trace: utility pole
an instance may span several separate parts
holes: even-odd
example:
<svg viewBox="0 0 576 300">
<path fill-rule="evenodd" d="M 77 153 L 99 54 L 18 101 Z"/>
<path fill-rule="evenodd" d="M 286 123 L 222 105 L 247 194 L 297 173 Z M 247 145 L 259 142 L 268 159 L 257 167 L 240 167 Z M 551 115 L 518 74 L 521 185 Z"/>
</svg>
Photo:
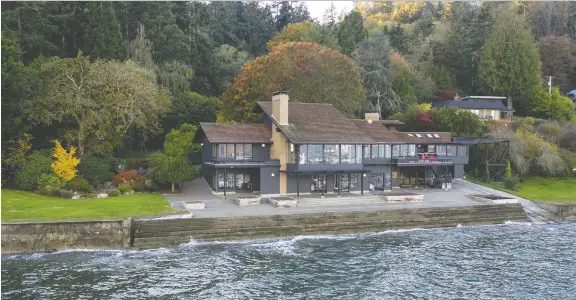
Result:
<svg viewBox="0 0 576 300">
<path fill-rule="evenodd" d="M 547 76 L 548 78 L 548 85 L 549 95 L 551 95 L 552 83 L 552 78 L 556 78 L 552 76 Z"/>
</svg>

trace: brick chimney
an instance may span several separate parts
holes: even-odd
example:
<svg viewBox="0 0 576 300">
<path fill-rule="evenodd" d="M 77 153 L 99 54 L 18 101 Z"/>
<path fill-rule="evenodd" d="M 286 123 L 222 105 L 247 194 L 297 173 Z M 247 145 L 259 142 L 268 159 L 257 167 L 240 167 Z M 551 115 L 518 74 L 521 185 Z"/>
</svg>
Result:
<svg viewBox="0 0 576 300">
<path fill-rule="evenodd" d="M 279 91 L 273 93 L 272 98 L 272 114 L 276 121 L 281 125 L 288 125 L 289 107 L 288 102 L 289 104 L 289 91 Z"/>
<path fill-rule="evenodd" d="M 365 120 L 367 120 L 378 121 L 380 118 L 380 114 L 378 113 L 365 113 Z"/>
</svg>

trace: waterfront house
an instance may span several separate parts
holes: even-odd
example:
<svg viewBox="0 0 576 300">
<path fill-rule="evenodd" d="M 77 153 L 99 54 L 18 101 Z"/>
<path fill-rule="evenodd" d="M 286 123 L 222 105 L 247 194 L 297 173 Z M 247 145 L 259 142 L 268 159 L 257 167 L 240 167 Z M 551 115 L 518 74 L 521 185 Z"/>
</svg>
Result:
<svg viewBox="0 0 576 300">
<path fill-rule="evenodd" d="M 468 147 L 453 141 L 448 132 L 397 132 L 395 126 L 403 123 L 392 120 L 379 120 L 379 114 L 367 113 L 364 119 L 349 119 L 330 104 L 308 103 L 290 103 L 287 91 L 273 94 L 271 102 L 259 102 L 252 112 L 262 114 L 262 124 L 235 124 L 201 123 L 202 153 L 203 157 L 202 174 L 214 192 L 258 192 L 263 195 L 296 195 L 312 193 L 331 193 L 350 192 L 362 194 L 370 190 L 390 191 L 395 188 L 418 186 L 423 187 L 425 182 L 430 186 L 435 185 L 440 178 L 463 177 L 463 166 L 468 163 Z"/>
<path fill-rule="evenodd" d="M 505 118 L 506 114 L 514 112 L 514 110 L 506 107 L 503 103 L 507 98 L 499 96 L 467 96 L 461 98 L 457 96 L 453 100 L 437 102 L 432 104 L 432 107 L 436 108 L 446 106 L 451 106 L 467 110 L 477 115 L 484 120 L 500 120 Z"/>
</svg>

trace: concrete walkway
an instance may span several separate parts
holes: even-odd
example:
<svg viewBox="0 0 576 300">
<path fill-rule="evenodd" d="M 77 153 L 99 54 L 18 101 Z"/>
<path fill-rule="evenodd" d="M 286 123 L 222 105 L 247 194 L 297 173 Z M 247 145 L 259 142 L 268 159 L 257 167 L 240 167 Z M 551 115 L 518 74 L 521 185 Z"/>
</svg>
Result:
<svg viewBox="0 0 576 300">
<path fill-rule="evenodd" d="M 198 178 L 190 182 L 187 182 L 182 185 L 182 188 L 184 195 L 164 195 L 165 199 L 169 202 L 173 209 L 180 210 L 185 210 L 183 203 L 183 201 L 202 201 L 208 203 L 221 200 L 222 199 L 213 194 L 210 188 L 203 178 Z"/>
<path fill-rule="evenodd" d="M 554 220 L 558 219 L 552 213 L 541 208 L 534 202 L 512 194 L 491 188 L 467 181 L 459 179 L 455 179 L 453 185 L 461 188 L 463 187 L 467 189 L 476 191 L 477 193 L 486 194 L 491 194 L 495 195 L 500 196 L 510 197 L 518 199 L 521 204 L 532 222 L 537 224 L 546 223 L 546 220 Z"/>
</svg>

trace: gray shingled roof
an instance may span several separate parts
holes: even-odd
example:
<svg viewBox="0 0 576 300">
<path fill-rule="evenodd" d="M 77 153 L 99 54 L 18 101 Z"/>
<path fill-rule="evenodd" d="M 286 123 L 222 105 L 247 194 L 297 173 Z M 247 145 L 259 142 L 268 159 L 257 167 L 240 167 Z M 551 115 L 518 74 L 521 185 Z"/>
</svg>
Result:
<svg viewBox="0 0 576 300">
<path fill-rule="evenodd" d="M 306 143 L 364 143 L 368 144 L 377 142 L 372 138 L 356 126 L 352 120 L 347 118 L 343 114 L 330 104 L 318 103 L 289 103 L 288 125 L 280 125 L 278 126 L 290 141 L 297 144 Z M 258 102 L 259 107 L 269 116 L 272 115 L 272 102 Z M 382 130 L 387 130 L 382 125 Z"/>
<path fill-rule="evenodd" d="M 501 101 L 461 101 L 451 100 L 449 101 L 445 101 L 433 103 L 432 107 L 452 106 L 464 109 L 490 109 L 504 111 L 515 111 L 509 109 L 505 107 Z"/>
<path fill-rule="evenodd" d="M 212 123 L 199 123 L 208 140 L 212 143 L 271 143 L 271 129 L 264 124 L 252 124 L 246 123 L 234 124 Z"/>
</svg>

